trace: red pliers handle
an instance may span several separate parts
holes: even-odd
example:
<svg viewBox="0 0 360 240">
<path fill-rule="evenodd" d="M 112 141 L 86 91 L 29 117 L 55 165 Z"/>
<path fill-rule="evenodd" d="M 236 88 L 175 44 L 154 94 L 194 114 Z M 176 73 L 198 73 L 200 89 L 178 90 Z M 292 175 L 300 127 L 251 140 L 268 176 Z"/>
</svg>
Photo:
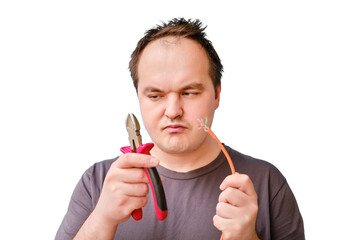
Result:
<svg viewBox="0 0 360 240">
<path fill-rule="evenodd" d="M 167 216 L 167 207 L 165 194 L 160 177 L 155 167 L 153 168 L 144 168 L 145 171 L 150 184 L 154 201 L 156 216 L 160 221 L 164 220 Z M 134 114 L 129 114 L 126 122 L 127 130 L 129 134 L 129 138 L 130 146 L 123 147 L 119 150 L 124 153 L 137 153 L 150 155 L 150 151 L 154 145 L 153 143 L 141 144 L 140 125 Z M 132 216 L 137 221 L 142 218 L 142 208 L 133 211 Z"/>
</svg>

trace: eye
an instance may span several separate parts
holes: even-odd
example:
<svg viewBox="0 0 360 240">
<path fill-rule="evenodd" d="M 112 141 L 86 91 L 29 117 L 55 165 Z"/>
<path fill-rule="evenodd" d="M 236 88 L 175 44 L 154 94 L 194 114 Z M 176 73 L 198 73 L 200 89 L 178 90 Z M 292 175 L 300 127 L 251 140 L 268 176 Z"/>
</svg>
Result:
<svg viewBox="0 0 360 240">
<path fill-rule="evenodd" d="M 193 96 L 198 95 L 198 92 L 191 91 L 190 91 L 183 92 L 183 95 L 186 96 Z"/>
<path fill-rule="evenodd" d="M 161 96 L 160 94 L 150 94 L 147 96 L 150 100 L 154 101 L 158 100 L 162 97 Z"/>
</svg>

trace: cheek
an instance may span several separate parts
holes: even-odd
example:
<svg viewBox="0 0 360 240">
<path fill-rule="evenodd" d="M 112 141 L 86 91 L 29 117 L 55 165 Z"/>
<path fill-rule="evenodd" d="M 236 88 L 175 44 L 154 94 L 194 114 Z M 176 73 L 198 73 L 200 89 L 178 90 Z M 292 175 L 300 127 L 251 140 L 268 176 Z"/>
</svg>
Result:
<svg viewBox="0 0 360 240">
<path fill-rule="evenodd" d="M 214 99 L 210 97 L 207 97 L 207 98 L 199 100 L 200 101 L 189 103 L 188 106 L 188 111 L 191 112 L 192 115 L 195 115 L 199 117 L 205 117 L 209 115 L 212 115 L 216 108 L 216 103 Z"/>
<path fill-rule="evenodd" d="M 156 129 L 157 124 L 159 123 L 159 119 L 161 118 L 161 115 L 159 106 L 157 106 L 145 99 L 145 100 L 139 98 L 140 109 L 143 121 L 145 127 L 148 132 L 152 132 L 153 129 Z"/>
<path fill-rule="evenodd" d="M 143 118 L 143 123 L 145 128 L 148 133 L 152 133 L 154 131 L 155 127 L 154 122 L 155 124 L 155 122 L 152 117 L 150 113 L 150 111 L 146 111 L 145 109 L 145 111 L 141 110 L 142 120 Z"/>
<path fill-rule="evenodd" d="M 193 105 L 194 108 L 192 110 L 191 118 L 195 119 L 198 125 L 198 123 L 197 119 L 202 119 L 205 121 L 206 118 L 208 118 L 207 126 L 208 124 L 209 128 L 212 124 L 213 119 L 215 110 L 216 110 L 217 105 L 215 101 L 212 99 L 206 99 L 209 101 L 204 101 L 197 105 Z"/>
<path fill-rule="evenodd" d="M 147 102 L 140 98 L 139 99 L 140 111 L 142 116 L 143 122 L 146 128 L 148 128 L 148 123 L 152 121 L 148 119 L 151 118 L 151 113 L 150 106 L 147 106 L 150 104 L 145 103 Z"/>
</svg>

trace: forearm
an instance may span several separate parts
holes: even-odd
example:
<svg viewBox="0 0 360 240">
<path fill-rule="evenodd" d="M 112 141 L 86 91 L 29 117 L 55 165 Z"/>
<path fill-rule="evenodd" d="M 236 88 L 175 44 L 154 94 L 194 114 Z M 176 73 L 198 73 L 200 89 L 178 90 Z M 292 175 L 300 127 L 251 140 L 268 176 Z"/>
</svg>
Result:
<svg viewBox="0 0 360 240">
<path fill-rule="evenodd" d="M 97 239 L 108 240 L 112 240 L 114 237 L 116 232 L 117 226 L 116 224 L 109 224 L 99 219 L 100 218 L 96 216 L 96 213 L 92 212 L 82 226 L 75 237 L 74 240 L 93 240 Z"/>
</svg>

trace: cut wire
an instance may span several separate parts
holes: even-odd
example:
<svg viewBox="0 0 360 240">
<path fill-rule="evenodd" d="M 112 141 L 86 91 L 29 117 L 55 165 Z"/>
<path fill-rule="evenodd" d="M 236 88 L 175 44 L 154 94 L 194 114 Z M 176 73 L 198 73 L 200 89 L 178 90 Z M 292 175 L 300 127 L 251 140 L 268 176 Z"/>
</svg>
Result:
<svg viewBox="0 0 360 240">
<path fill-rule="evenodd" d="M 207 125 L 208 117 L 206 117 L 205 124 L 203 120 L 204 119 L 196 119 L 198 120 L 200 124 L 200 128 L 204 128 L 202 129 L 211 136 L 216 142 L 221 149 L 225 156 L 227 160 L 231 170 L 231 173 L 234 174 L 236 173 L 235 170 L 233 163 L 227 151 L 224 146 L 216 136 L 210 129 Z M 220 240 L 223 240 L 223 235 L 222 233 Z"/>
<path fill-rule="evenodd" d="M 227 151 L 224 146 L 216 136 L 207 125 L 207 117 L 205 123 L 204 123 L 203 119 L 196 119 L 199 121 L 201 128 L 211 136 L 216 142 L 221 149 L 225 156 L 227 160 L 231 170 L 232 175 L 233 174 L 235 174 L 235 169 L 232 161 Z"/>
</svg>

